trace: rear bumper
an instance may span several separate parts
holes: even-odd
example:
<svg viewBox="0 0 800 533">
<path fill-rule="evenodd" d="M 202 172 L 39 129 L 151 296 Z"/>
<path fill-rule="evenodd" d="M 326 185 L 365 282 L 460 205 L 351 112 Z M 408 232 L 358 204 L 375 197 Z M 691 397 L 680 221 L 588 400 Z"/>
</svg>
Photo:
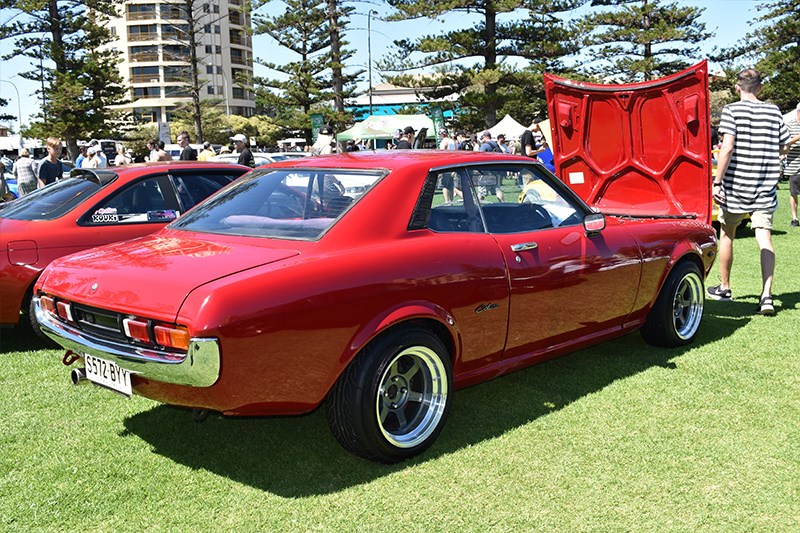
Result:
<svg viewBox="0 0 800 533">
<path fill-rule="evenodd" d="M 192 338 L 186 355 L 178 355 L 174 353 L 137 347 L 130 345 L 87 336 L 82 331 L 56 319 L 42 310 L 38 297 L 33 297 L 35 312 L 41 331 L 63 347 L 80 355 L 87 354 L 113 361 L 121 367 L 134 373 L 139 377 L 161 382 L 198 387 L 210 387 L 218 380 L 220 371 L 220 352 L 218 339 L 212 338 Z"/>
</svg>

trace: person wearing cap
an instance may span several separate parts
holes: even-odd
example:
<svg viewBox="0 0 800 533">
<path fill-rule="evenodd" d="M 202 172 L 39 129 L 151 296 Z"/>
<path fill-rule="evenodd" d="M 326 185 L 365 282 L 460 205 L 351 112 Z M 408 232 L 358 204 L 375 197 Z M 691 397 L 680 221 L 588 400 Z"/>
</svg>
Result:
<svg viewBox="0 0 800 533">
<path fill-rule="evenodd" d="M 229 138 L 234 142 L 234 144 L 237 152 L 239 153 L 238 164 L 244 165 L 253 168 L 255 167 L 255 160 L 247 144 L 247 137 L 243 134 L 239 133 Z"/>
<path fill-rule="evenodd" d="M 490 131 L 487 130 L 482 132 L 480 139 L 481 143 L 479 149 L 480 152 L 503 152 L 496 141 L 492 140 Z"/>
<path fill-rule="evenodd" d="M 439 130 L 440 143 L 439 141 L 439 150 L 456 150 L 456 141 L 450 137 L 448 131 L 444 127 Z"/>
<path fill-rule="evenodd" d="M 82 162 L 80 168 L 99 168 L 100 163 L 99 158 L 97 154 L 99 150 L 99 146 L 95 145 L 90 145 L 87 150 L 87 156 Z"/>
<path fill-rule="evenodd" d="M 199 153 L 198 157 L 198 161 L 206 161 L 215 155 L 216 155 L 214 151 L 211 147 L 210 142 L 206 141 L 203 145 L 203 150 Z"/>
<path fill-rule="evenodd" d="M 415 131 L 413 127 L 407 126 L 403 131 L 402 135 L 396 146 L 397 149 L 412 149 Z"/>
<path fill-rule="evenodd" d="M 335 141 L 333 129 L 332 127 L 326 124 L 321 127 L 316 141 L 312 147 L 312 155 L 325 155 L 333 153 L 333 148 Z"/>
<path fill-rule="evenodd" d="M 510 145 L 506 142 L 506 138 L 504 134 L 497 134 L 497 143 L 500 149 L 504 153 L 513 153 Z"/>
</svg>

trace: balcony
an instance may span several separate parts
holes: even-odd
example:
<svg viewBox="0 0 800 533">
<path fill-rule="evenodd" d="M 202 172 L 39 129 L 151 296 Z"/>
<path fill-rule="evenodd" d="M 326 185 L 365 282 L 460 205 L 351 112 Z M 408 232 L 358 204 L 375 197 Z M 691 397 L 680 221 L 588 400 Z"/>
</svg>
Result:
<svg viewBox="0 0 800 533">
<path fill-rule="evenodd" d="M 158 33 L 156 32 L 146 32 L 142 33 L 128 33 L 128 42 L 155 41 L 159 40 Z"/>
<path fill-rule="evenodd" d="M 154 62 L 159 61 L 159 56 L 157 51 L 152 52 L 147 52 L 133 53 L 129 56 L 131 62 Z"/>
<path fill-rule="evenodd" d="M 131 83 L 159 83 L 160 79 L 158 74 L 133 74 L 130 79 Z"/>
<path fill-rule="evenodd" d="M 154 11 L 146 11 L 144 12 L 128 12 L 126 15 L 126 20 L 129 21 L 152 20 L 156 19 L 156 15 Z"/>
</svg>

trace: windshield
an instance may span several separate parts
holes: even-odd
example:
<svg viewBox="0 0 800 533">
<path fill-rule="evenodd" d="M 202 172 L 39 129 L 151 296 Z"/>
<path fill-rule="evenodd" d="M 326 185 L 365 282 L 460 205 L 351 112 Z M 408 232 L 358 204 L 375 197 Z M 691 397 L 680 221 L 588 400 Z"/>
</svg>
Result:
<svg viewBox="0 0 800 533">
<path fill-rule="evenodd" d="M 254 171 L 208 201 L 198 206 L 169 227 L 201 232 L 291 239 L 316 240 L 381 178 L 386 172 L 372 170 L 366 171 L 331 169 L 265 169 Z"/>
<path fill-rule="evenodd" d="M 51 220 L 66 214 L 102 188 L 98 183 L 84 178 L 69 178 L 37 190 L 12 202 L 0 212 L 0 217 L 9 219 L 22 220 Z"/>
</svg>

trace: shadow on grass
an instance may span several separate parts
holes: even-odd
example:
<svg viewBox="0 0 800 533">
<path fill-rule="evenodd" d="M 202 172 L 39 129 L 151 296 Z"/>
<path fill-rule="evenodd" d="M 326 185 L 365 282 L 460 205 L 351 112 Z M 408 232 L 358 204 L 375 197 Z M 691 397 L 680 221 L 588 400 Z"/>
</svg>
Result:
<svg viewBox="0 0 800 533">
<path fill-rule="evenodd" d="M 134 434 L 152 445 L 154 452 L 193 469 L 203 469 L 256 488 L 286 497 L 301 497 L 334 492 L 370 481 L 502 435 L 560 409 L 615 382 L 654 367 L 676 368 L 670 360 L 683 354 L 684 350 L 654 349 L 643 342 L 637 333 L 587 349 L 454 393 L 451 415 L 443 432 L 433 446 L 423 455 L 398 465 L 387 466 L 360 459 L 343 450 L 330 435 L 323 408 L 304 416 L 242 419 L 213 416 L 201 425 L 192 421 L 187 411 L 163 405 L 125 419 L 125 434 Z"/>
<path fill-rule="evenodd" d="M 733 333 L 737 328 L 745 325 L 757 315 L 757 310 L 760 294 L 746 294 L 744 295 L 736 295 L 733 301 L 724 302 L 707 299 L 704 315 L 704 326 L 710 322 L 719 325 L 726 336 Z M 775 302 L 776 316 L 780 316 L 781 312 L 800 308 L 800 292 L 788 292 L 790 293 L 774 294 L 773 297 Z M 699 334 L 703 334 L 702 326 Z"/>
<path fill-rule="evenodd" d="M 0 354 L 23 351 L 32 351 L 46 349 L 55 349 L 62 350 L 56 344 L 45 340 L 39 337 L 26 325 L 21 325 L 14 327 L 0 328 Z"/>
</svg>

